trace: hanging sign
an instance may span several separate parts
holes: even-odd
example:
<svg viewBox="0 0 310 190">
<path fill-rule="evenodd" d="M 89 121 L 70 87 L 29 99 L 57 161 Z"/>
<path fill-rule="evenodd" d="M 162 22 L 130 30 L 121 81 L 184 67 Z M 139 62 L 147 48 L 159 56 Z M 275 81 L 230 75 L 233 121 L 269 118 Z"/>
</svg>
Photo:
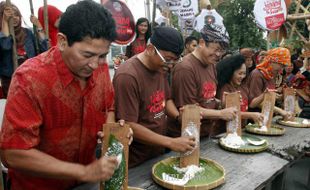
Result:
<svg viewBox="0 0 310 190">
<path fill-rule="evenodd" d="M 221 28 L 223 33 L 226 33 L 226 29 L 223 23 L 223 17 L 214 9 L 210 10 L 204 9 L 202 9 L 200 14 L 196 17 L 194 25 L 195 30 L 199 32 L 203 29 L 204 25 L 208 24 L 212 24 L 214 25 L 221 26 L 218 28 Z"/>
<path fill-rule="evenodd" d="M 124 2 L 117 0 L 111 0 L 105 1 L 107 0 L 101 0 L 101 2 L 105 8 L 109 10 L 111 13 L 113 18 L 114 18 L 116 25 L 117 38 L 114 43 L 121 45 L 125 45 L 131 42 L 135 35 L 135 23 L 134 18 L 130 10 Z"/>
<path fill-rule="evenodd" d="M 254 9 L 254 13 L 255 19 L 258 25 L 262 28 L 266 30 L 276 30 L 281 27 L 281 25 L 285 22 L 287 14 L 286 4 L 284 0 L 257 0 L 255 3 Z"/>
<path fill-rule="evenodd" d="M 192 19 L 198 12 L 198 1 L 196 0 L 183 0 L 183 4 L 178 11 L 179 18 L 184 19 L 184 20 L 187 19 Z"/>
<path fill-rule="evenodd" d="M 184 0 L 166 0 L 167 6 L 168 6 L 170 11 L 177 11 L 182 7 L 183 3 Z"/>
</svg>

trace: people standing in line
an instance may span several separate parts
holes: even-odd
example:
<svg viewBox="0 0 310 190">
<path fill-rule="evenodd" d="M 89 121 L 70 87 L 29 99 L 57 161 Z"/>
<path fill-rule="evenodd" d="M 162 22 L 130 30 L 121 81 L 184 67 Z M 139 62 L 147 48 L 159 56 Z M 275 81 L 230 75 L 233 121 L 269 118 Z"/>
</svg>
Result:
<svg viewBox="0 0 310 190">
<path fill-rule="evenodd" d="M 168 27 L 156 27 L 145 50 L 141 53 L 129 59 L 123 64 L 117 70 L 113 80 L 113 84 L 115 91 L 115 106 L 117 119 L 123 119 L 131 125 L 134 133 L 134 140 L 130 148 L 129 167 L 133 167 L 147 160 L 164 153 L 164 148 L 168 148 L 177 152 L 184 152 L 192 150 L 195 146 L 195 142 L 193 137 L 183 137 L 171 138 L 166 136 L 166 113 L 172 117 L 179 117 L 179 112 L 171 99 L 169 86 L 163 70 L 164 65 L 172 63 L 179 62 L 183 48 L 183 39 L 180 33 L 175 29 Z"/>
<path fill-rule="evenodd" d="M 37 55 L 35 44 L 36 39 L 33 34 L 29 29 L 22 27 L 22 16 L 18 8 L 13 4 L 9 7 L 4 0 L 0 4 L 0 66 L 0 76 L 4 98 L 8 97 L 7 96 L 9 87 L 14 70 L 13 63 L 13 41 L 9 31 L 9 19 L 12 18 L 15 35 L 17 59 L 18 65 L 21 65 L 24 61 Z M 39 49 L 41 53 L 47 50 L 47 39 L 46 39 L 43 31 L 38 30 L 39 42 Z M 38 20 L 35 16 L 31 16 L 30 20 L 38 29 L 42 27 Z"/>
<path fill-rule="evenodd" d="M 239 91 L 241 96 L 240 108 L 241 112 L 241 117 L 244 121 L 244 119 L 251 119 L 255 121 L 255 123 L 261 123 L 263 118 L 262 114 L 258 112 L 247 112 L 248 108 L 248 101 L 249 91 L 247 85 L 244 81 L 246 77 L 246 64 L 245 66 L 246 59 L 243 55 L 237 54 L 238 55 L 233 55 L 222 60 L 216 65 L 217 73 L 218 87 L 218 91 L 217 96 L 224 105 L 225 101 L 225 93 L 231 93 Z M 242 123 L 245 124 L 245 122 Z"/>
<path fill-rule="evenodd" d="M 277 75 L 279 75 L 285 67 L 291 65 L 291 58 L 289 50 L 286 48 L 277 47 L 268 51 L 264 59 L 260 64 L 256 66 L 256 69 L 252 71 L 250 75 L 248 80 L 249 96 L 249 106 L 251 111 L 260 111 L 264 99 L 264 95 L 267 90 L 270 89 L 276 90 L 276 81 Z M 275 107 L 275 112 L 281 115 L 286 118 L 293 116 L 289 113 L 280 108 Z M 276 99 L 279 100 L 283 98 L 282 92 L 277 91 Z"/>
<path fill-rule="evenodd" d="M 57 36 L 59 23 L 62 13 L 59 9 L 54 6 L 50 5 L 47 5 L 48 15 L 48 24 L 49 38 L 50 46 L 52 47 L 57 45 Z M 40 7 L 38 10 L 38 18 L 43 27 L 44 28 L 39 28 L 38 30 L 42 29 L 45 30 L 44 13 L 44 7 Z"/>
<path fill-rule="evenodd" d="M 109 70 L 105 60 L 109 50 L 111 42 L 116 38 L 116 30 L 115 23 L 110 13 L 101 5 L 93 1 L 85 0 L 69 6 L 63 15 L 59 25 L 59 32 L 57 36 L 58 45 L 48 51 L 28 60 L 15 71 L 10 88 L 5 110 L 0 138 L 0 149 L 1 161 L 8 167 L 12 190 L 22 190 L 26 189 L 39 190 L 45 189 L 54 190 L 63 190 L 72 189 L 82 183 L 105 181 L 111 178 L 118 163 L 116 157 L 102 157 L 96 161 L 95 152 L 98 132 L 102 130 L 102 124 L 109 122 L 114 122 L 114 93 L 109 74 Z"/>
<path fill-rule="evenodd" d="M 198 104 L 202 109 L 202 116 L 203 116 L 200 134 L 202 137 L 215 135 L 223 131 L 218 122 L 218 119 L 231 120 L 235 117 L 237 109 L 229 108 L 219 110 L 220 102 L 215 97 L 217 89 L 217 77 L 215 65 L 219 62 L 225 52 L 225 50 L 228 46 L 229 42 L 229 38 L 218 29 L 212 25 L 205 25 L 201 32 L 201 39 L 199 39 L 198 47 L 194 51 L 183 58 L 183 61 L 175 66 L 172 72 L 172 97 L 177 108 L 180 108 L 188 104 Z M 180 123 L 175 122 L 175 125 L 169 125 L 168 130 L 169 136 L 180 136 L 181 132 L 181 128 Z"/>
</svg>

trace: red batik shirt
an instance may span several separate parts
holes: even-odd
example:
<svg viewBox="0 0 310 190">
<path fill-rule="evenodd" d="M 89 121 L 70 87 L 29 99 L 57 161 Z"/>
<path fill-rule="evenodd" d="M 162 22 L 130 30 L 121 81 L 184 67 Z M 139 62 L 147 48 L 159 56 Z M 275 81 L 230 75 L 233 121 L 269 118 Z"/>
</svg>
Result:
<svg viewBox="0 0 310 190">
<path fill-rule="evenodd" d="M 102 128 L 102 124 L 105 123 L 108 111 L 114 107 L 114 93 L 109 74 L 107 64 L 101 65 L 88 80 L 86 88 L 81 90 L 79 83 L 64 63 L 59 50 L 53 47 L 52 49 L 32 59 L 28 59 L 24 64 L 17 69 L 12 81 L 6 107 L 0 139 L 0 145 L 1 149 L 37 149 L 60 160 L 71 162 L 84 164 L 85 165 L 91 163 L 95 158 L 96 134 Z M 9 175 L 12 181 L 12 190 L 62 190 L 69 189 L 79 184 L 79 182 L 71 180 L 59 180 L 36 177 L 21 172 L 13 169 L 9 169 Z"/>
</svg>

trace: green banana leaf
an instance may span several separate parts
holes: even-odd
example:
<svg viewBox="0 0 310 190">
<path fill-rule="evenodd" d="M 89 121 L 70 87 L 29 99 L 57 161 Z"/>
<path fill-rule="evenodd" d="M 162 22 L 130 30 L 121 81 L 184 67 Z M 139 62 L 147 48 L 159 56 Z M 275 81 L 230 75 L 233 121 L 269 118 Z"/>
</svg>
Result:
<svg viewBox="0 0 310 190">
<path fill-rule="evenodd" d="M 123 184 L 125 179 L 126 170 L 126 166 L 125 157 L 123 146 L 115 137 L 114 135 L 110 135 L 109 140 L 109 146 L 106 156 L 117 156 L 121 154 L 122 156 L 122 158 L 118 168 L 115 171 L 111 179 L 105 182 L 105 190 L 118 190 L 122 189 Z"/>
</svg>

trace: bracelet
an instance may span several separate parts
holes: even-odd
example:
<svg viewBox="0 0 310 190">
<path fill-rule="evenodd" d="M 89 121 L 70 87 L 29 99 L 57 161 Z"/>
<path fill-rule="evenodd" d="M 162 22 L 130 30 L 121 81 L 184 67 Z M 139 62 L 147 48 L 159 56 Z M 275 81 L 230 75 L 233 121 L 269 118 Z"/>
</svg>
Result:
<svg viewBox="0 0 310 190">
<path fill-rule="evenodd" d="M 38 27 L 37 32 L 43 32 L 43 28 L 39 28 Z"/>
</svg>

